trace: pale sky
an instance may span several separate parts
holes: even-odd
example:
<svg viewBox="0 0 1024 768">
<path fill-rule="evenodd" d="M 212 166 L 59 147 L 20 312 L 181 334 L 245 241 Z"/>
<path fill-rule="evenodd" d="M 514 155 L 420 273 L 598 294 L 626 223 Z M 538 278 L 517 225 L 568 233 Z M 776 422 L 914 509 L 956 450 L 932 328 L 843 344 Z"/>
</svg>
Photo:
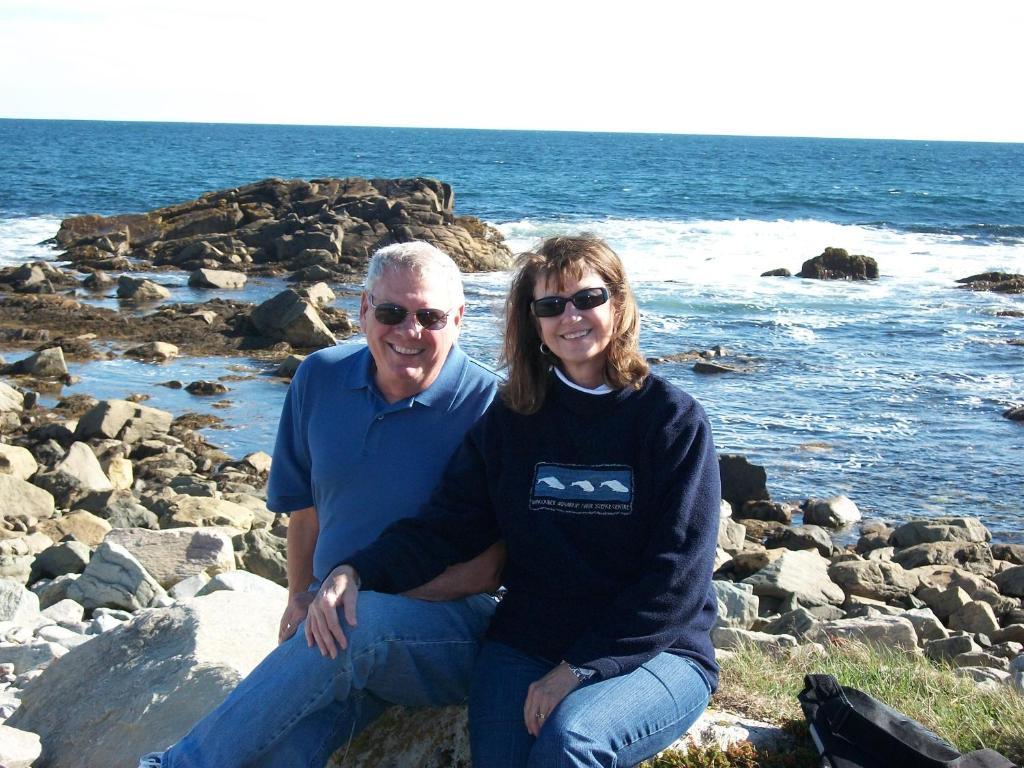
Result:
<svg viewBox="0 0 1024 768">
<path fill-rule="evenodd" d="M 438 127 L 979 140 L 1024 142 L 1020 47 L 1024 34 L 1024 4 L 1017 0 L 895 0 L 840 3 L 829 0 L 631 0 L 576 2 L 553 0 L 478 0 L 359 2 L 300 0 L 273 3 L 227 0 L 0 0 L 0 117 Z"/>
</svg>

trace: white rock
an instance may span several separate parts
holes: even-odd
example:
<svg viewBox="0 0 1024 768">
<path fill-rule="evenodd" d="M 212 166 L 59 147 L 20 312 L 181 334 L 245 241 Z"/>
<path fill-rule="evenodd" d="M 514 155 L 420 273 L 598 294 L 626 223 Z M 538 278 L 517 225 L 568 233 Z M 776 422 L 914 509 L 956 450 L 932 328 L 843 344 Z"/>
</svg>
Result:
<svg viewBox="0 0 1024 768">
<path fill-rule="evenodd" d="M 719 580 L 713 580 L 712 585 L 716 594 L 718 605 L 718 614 L 715 627 L 735 627 L 749 630 L 758 616 L 759 598 L 753 594 L 753 588 L 747 584 L 738 584 L 731 582 Z"/>
<path fill-rule="evenodd" d="M 39 599 L 37 595 L 25 588 L 22 584 L 6 579 L 0 579 L 0 621 L 24 622 L 39 614 Z"/>
<path fill-rule="evenodd" d="M 75 601 L 70 599 L 63 599 L 46 608 L 41 611 L 42 615 L 60 624 L 76 624 L 81 622 L 84 616 L 84 607 Z"/>
<path fill-rule="evenodd" d="M 712 639 L 716 649 L 731 650 L 738 650 L 745 646 L 752 645 L 768 653 L 774 653 L 785 649 L 797 647 L 798 643 L 795 637 L 785 634 L 771 634 L 735 628 L 724 627 L 712 629 Z"/>
<path fill-rule="evenodd" d="M 81 442 L 75 442 L 70 447 L 65 456 L 55 467 L 55 471 L 69 475 L 75 479 L 83 490 L 89 492 L 104 492 L 113 490 L 113 486 L 105 473 L 94 453 L 87 443 Z"/>
<path fill-rule="evenodd" d="M 179 349 L 176 345 L 165 342 L 154 341 L 133 347 L 125 351 L 124 355 L 145 360 L 149 360 L 161 362 L 165 362 L 177 357 L 179 353 Z"/>
<path fill-rule="evenodd" d="M 0 382 L 0 413 L 5 412 L 22 412 L 24 403 L 24 395 L 14 388 L 3 382 Z"/>
<path fill-rule="evenodd" d="M 40 755 L 42 750 L 39 736 L 33 733 L 0 724 L 0 765 L 4 768 L 30 768 Z"/>
<path fill-rule="evenodd" d="M 774 561 L 742 582 L 753 586 L 754 593 L 760 597 L 794 598 L 805 607 L 831 604 L 838 605 L 844 601 L 845 595 L 840 587 L 830 580 L 828 573 L 829 562 L 814 550 L 787 551 Z"/>
<path fill-rule="evenodd" d="M 823 500 L 811 499 L 805 504 L 803 518 L 805 524 L 813 524 L 833 528 L 838 528 L 861 520 L 861 514 L 855 503 L 843 494 Z"/>
<path fill-rule="evenodd" d="M 26 515 L 39 519 L 51 518 L 55 509 L 53 496 L 48 492 L 17 477 L 11 475 L 0 473 L 0 508 L 5 514 L 16 515 Z"/>
<path fill-rule="evenodd" d="M 67 653 L 68 649 L 59 644 L 42 640 L 35 640 L 28 643 L 0 643 L 0 662 L 13 663 L 15 672 L 20 675 L 30 671 L 46 667 L 55 659 L 60 658 Z"/>
<path fill-rule="evenodd" d="M 254 513 L 245 507 L 227 500 L 178 494 L 169 504 L 170 514 L 161 520 L 161 524 L 163 528 L 182 527 L 195 527 L 202 528 L 216 526 L 226 526 L 245 532 L 253 526 Z"/>
<path fill-rule="evenodd" d="M 40 734 L 44 746 L 43 761 L 50 768 L 108 768 L 112 766 L 135 766 L 140 755 L 175 742 L 215 705 L 276 645 L 277 625 L 286 601 L 270 601 L 263 594 L 222 593 L 199 599 L 183 601 L 168 609 L 144 611 L 124 626 L 101 635 L 71 651 L 66 660 L 52 666 L 23 693 L 21 706 L 8 723 Z M 67 702 L 78 701 L 87 690 L 89 706 L 67 707 Z"/>
<path fill-rule="evenodd" d="M 150 606 L 158 595 L 165 593 L 159 584 L 131 554 L 118 544 L 104 542 L 96 551 L 81 577 L 68 587 L 68 597 L 82 604 L 86 609 L 107 606 L 135 610 Z"/>
<path fill-rule="evenodd" d="M 8 474 L 26 481 L 39 469 L 38 464 L 30 451 L 22 447 L 5 444 L 0 444 L 0 473 Z"/>
<path fill-rule="evenodd" d="M 111 484 L 115 490 L 127 490 L 131 489 L 134 483 L 134 476 L 132 463 L 129 459 L 122 457 L 115 457 L 108 462 L 107 469 L 107 475 Z"/>
<path fill-rule="evenodd" d="M 176 600 L 187 598 L 195 597 L 200 590 L 210 581 L 210 576 L 204 573 L 200 573 L 182 580 L 173 586 L 167 593 Z"/>
<path fill-rule="evenodd" d="M 214 576 L 197 594 L 197 597 L 203 597 L 219 591 L 229 591 L 262 594 L 270 601 L 287 600 L 287 590 L 274 582 L 251 573 L 244 571 L 233 571 Z"/>
<path fill-rule="evenodd" d="M 788 736 L 780 727 L 739 715 L 709 708 L 697 720 L 688 730 L 686 734 L 667 748 L 685 754 L 693 747 L 715 747 L 724 751 L 730 747 L 742 742 L 749 742 L 758 749 L 779 753 L 789 750 L 792 746 L 792 737 Z"/>
</svg>

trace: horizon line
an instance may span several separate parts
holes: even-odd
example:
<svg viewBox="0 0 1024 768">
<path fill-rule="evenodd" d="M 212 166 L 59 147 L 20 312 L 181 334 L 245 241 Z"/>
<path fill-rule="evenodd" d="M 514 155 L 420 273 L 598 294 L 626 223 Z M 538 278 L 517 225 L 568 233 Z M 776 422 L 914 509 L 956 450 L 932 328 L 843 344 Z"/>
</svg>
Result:
<svg viewBox="0 0 1024 768">
<path fill-rule="evenodd" d="M 502 128 L 471 126 L 339 124 L 329 123 L 292 123 L 228 121 L 75 118 L 71 117 L 16 117 L 0 116 L 0 121 L 104 123 L 123 124 L 273 127 L 278 128 L 316 128 L 402 130 L 434 130 L 512 133 L 560 133 L 590 135 L 686 136 L 691 137 L 772 139 L 801 139 L 851 141 L 891 141 L 929 143 L 997 144 L 1019 145 L 1024 144 L 1024 140 L 896 137 L 841 135 L 824 136 L 807 134 L 737 133 L 730 132 L 714 133 L 684 131 L 584 129 L 566 128 Z"/>
</svg>

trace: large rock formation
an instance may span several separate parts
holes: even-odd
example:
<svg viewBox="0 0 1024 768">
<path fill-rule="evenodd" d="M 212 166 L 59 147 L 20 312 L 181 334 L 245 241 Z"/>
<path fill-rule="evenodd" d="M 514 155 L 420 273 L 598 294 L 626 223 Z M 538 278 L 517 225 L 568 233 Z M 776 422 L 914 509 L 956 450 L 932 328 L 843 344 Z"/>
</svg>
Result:
<svg viewBox="0 0 1024 768">
<path fill-rule="evenodd" d="M 127 257 L 189 270 L 229 268 L 234 271 L 271 271 L 315 269 L 343 278 L 363 272 L 371 252 L 384 244 L 414 240 L 428 240 L 450 254 L 464 272 L 507 268 L 511 255 L 499 231 L 473 217 L 454 215 L 454 193 L 448 184 L 432 179 L 341 179 L 292 180 L 268 179 L 236 188 L 207 193 L 194 200 L 144 213 L 105 217 L 90 215 L 65 219 L 55 239 L 67 252 L 65 257 L 79 266 L 103 269 L 117 268 L 115 261 Z"/>
</svg>

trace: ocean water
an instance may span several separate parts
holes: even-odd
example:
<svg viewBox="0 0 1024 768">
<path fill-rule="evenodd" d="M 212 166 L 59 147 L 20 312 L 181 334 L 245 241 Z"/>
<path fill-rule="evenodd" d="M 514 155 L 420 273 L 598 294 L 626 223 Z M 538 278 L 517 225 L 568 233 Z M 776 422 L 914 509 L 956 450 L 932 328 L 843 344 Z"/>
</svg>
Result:
<svg viewBox="0 0 1024 768">
<path fill-rule="evenodd" d="M 915 515 L 979 515 L 1001 540 L 1022 541 L 1024 426 L 1001 418 L 1003 409 L 1024 401 L 1024 345 L 1024 319 L 998 315 L 1002 310 L 1024 310 L 1024 297 L 958 290 L 953 280 L 989 269 L 1024 273 L 1024 145 L 696 136 L 0 120 L 0 265 L 57 255 L 39 242 L 53 235 L 65 215 L 142 211 L 272 175 L 288 178 L 433 176 L 454 185 L 457 212 L 478 215 L 499 227 L 514 250 L 524 250 L 549 234 L 589 231 L 605 237 L 623 257 L 642 307 L 644 351 L 658 356 L 720 344 L 748 360 L 748 373 L 700 377 L 689 364 L 667 363 L 654 369 L 698 397 L 709 412 L 720 452 L 740 452 L 766 467 L 772 496 L 792 500 L 845 492 L 868 517 L 896 521 Z M 226 424 L 207 436 L 232 454 L 271 449 L 284 388 L 258 360 L 193 359 L 159 367 L 118 358 L 74 366 L 82 382 L 66 389 L 108 397 L 144 391 L 158 407 L 216 413 Z M 507 273 L 467 276 L 470 307 L 462 343 L 472 353 L 493 364 L 498 354 L 501 308 Z M 828 245 L 877 258 L 882 278 L 859 284 L 758 277 L 762 271 L 785 266 L 793 272 Z M 155 385 L 169 379 L 191 380 L 230 376 L 228 406 Z M 205 295 L 187 288 L 183 275 L 162 274 L 178 301 L 201 301 Z M 259 280 L 243 296 L 259 301 L 284 284 Z M 352 310 L 356 299 L 339 291 L 338 306 Z"/>
</svg>

